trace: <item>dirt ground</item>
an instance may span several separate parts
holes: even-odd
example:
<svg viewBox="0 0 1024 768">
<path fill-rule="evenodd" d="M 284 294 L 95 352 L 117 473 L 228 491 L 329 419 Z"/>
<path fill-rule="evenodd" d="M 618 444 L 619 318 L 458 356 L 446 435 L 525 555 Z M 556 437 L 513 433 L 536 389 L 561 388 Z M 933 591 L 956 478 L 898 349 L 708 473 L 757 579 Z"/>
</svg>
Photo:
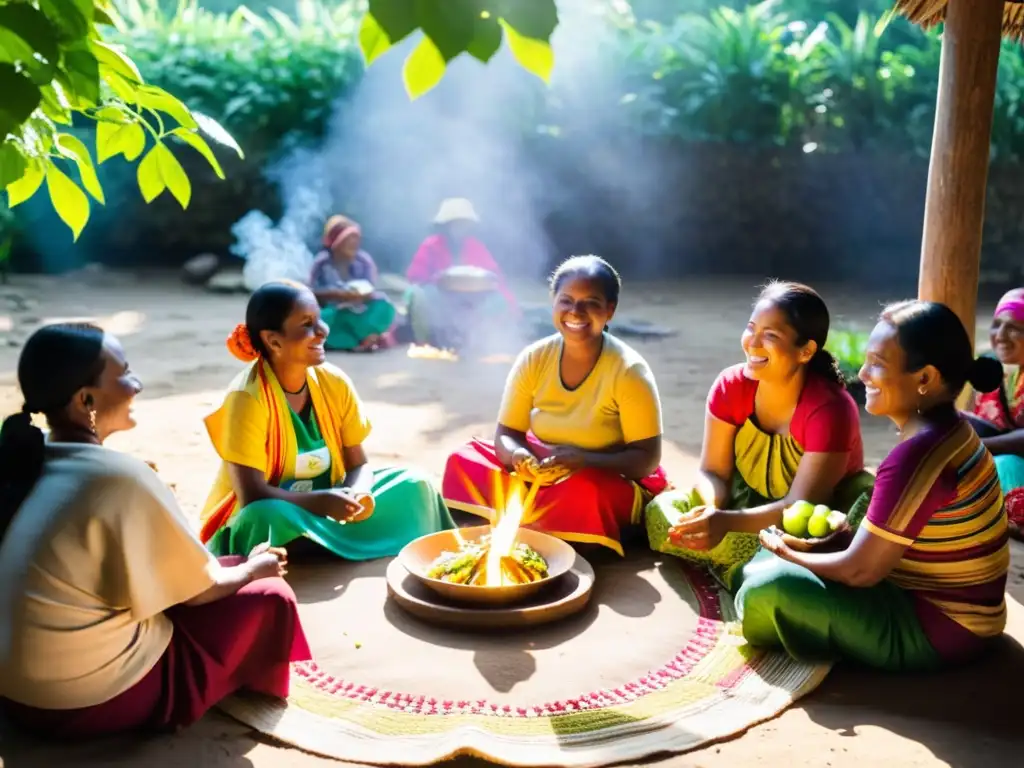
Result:
<svg viewBox="0 0 1024 768">
<path fill-rule="evenodd" d="M 1024 764 L 1024 730 L 1019 712 L 1024 680 L 1024 545 L 1014 544 L 1009 633 L 995 658 L 958 672 L 927 677 L 895 677 L 837 668 L 819 690 L 780 717 L 728 742 L 664 761 L 670 766 L 857 766 L 884 761 L 891 766 L 1007 766 Z M 205 498 L 217 463 L 200 423 L 240 365 L 227 352 L 222 341 L 244 314 L 244 297 L 214 295 L 184 286 L 171 277 L 84 272 L 61 278 L 15 278 L 0 290 L 0 413 L 21 408 L 15 373 L 20 344 L 37 324 L 70 318 L 92 317 L 123 340 L 132 366 L 147 387 L 136 407 L 140 427 L 111 441 L 112 446 L 156 462 L 189 514 L 195 515 Z M 372 460 L 409 462 L 440 473 L 447 452 L 469 436 L 491 432 L 508 362 L 414 360 L 400 348 L 373 356 L 331 356 L 353 377 L 376 427 L 368 443 Z M 738 342 L 755 288 L 752 281 L 693 281 L 683 285 L 627 286 L 620 313 L 677 329 L 676 337 L 635 343 L 655 370 L 665 409 L 666 466 L 677 481 L 692 467 L 700 446 L 705 393 L 717 372 L 740 358 Z M 339 764 L 275 744 L 216 712 L 185 732 L 172 737 L 71 746 L 30 742 L 6 731 L 0 733 L 0 766 L 123 766 L 228 768 L 319 767 Z M 833 312 L 833 324 L 869 326 L 881 303 L 901 296 L 859 295 L 851 286 L 819 286 Z M 896 441 L 892 427 L 864 415 L 865 441 L 869 462 L 876 463 Z M 541 288 L 524 288 L 526 298 L 544 301 Z M 979 308 L 982 329 L 992 307 Z"/>
</svg>

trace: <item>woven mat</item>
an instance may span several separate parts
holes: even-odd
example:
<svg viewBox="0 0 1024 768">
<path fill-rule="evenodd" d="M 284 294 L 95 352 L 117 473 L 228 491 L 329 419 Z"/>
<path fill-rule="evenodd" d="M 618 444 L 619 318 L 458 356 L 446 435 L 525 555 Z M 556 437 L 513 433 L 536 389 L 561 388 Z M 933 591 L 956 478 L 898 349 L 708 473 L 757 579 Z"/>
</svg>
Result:
<svg viewBox="0 0 1024 768">
<path fill-rule="evenodd" d="M 292 695 L 286 703 L 254 695 L 237 695 L 221 705 L 226 712 L 260 732 L 306 750 L 342 760 L 378 764 L 423 765 L 458 755 L 472 755 L 515 766 L 588 766 L 635 760 L 652 754 L 687 751 L 738 733 L 776 714 L 821 683 L 829 666 L 800 664 L 781 654 L 753 651 L 738 634 L 731 598 L 709 577 L 673 559 L 643 554 L 612 562 L 594 562 L 598 580 L 592 601 L 585 613 L 552 626 L 501 634 L 470 634 L 430 627 L 411 617 L 387 599 L 383 563 L 295 565 L 290 576 L 300 600 L 302 615 L 317 662 L 295 666 Z"/>
</svg>

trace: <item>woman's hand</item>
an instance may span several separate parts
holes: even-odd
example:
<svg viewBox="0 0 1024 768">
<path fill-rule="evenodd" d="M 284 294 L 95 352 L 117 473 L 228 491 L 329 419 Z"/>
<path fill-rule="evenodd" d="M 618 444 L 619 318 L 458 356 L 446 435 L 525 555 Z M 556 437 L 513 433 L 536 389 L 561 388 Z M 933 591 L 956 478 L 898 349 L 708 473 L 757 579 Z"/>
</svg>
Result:
<svg viewBox="0 0 1024 768">
<path fill-rule="evenodd" d="M 728 530 L 728 520 L 726 515 L 723 511 L 711 506 L 697 506 L 687 513 L 680 522 L 670 528 L 668 532 L 669 540 L 678 545 L 692 550 L 701 551 L 711 550 L 721 542 Z"/>
<path fill-rule="evenodd" d="M 574 447 L 561 445 L 552 447 L 548 456 L 539 462 L 539 466 L 541 470 L 556 468 L 571 472 L 584 468 L 586 464 L 586 458 L 584 452 Z"/>
<path fill-rule="evenodd" d="M 791 560 L 790 556 L 792 551 L 783 538 L 777 529 L 773 528 L 763 529 L 759 534 L 759 541 L 762 547 L 785 560 Z"/>
<path fill-rule="evenodd" d="M 539 465 L 537 458 L 526 448 L 520 448 L 512 453 L 512 471 L 523 478 L 526 482 L 531 482 L 535 480 Z"/>
<path fill-rule="evenodd" d="M 348 488 L 335 488 L 327 493 L 330 500 L 330 506 L 327 516 L 341 523 L 352 523 L 364 520 L 371 516 L 374 510 L 373 495 L 354 492 Z M 364 501 L 367 496 L 368 500 Z"/>
<path fill-rule="evenodd" d="M 278 552 L 284 551 L 273 548 L 259 553 L 245 561 L 253 581 L 264 578 L 283 577 L 287 572 L 287 558 L 279 556 Z M 261 545 L 253 550 L 255 552 L 260 549 Z"/>
</svg>

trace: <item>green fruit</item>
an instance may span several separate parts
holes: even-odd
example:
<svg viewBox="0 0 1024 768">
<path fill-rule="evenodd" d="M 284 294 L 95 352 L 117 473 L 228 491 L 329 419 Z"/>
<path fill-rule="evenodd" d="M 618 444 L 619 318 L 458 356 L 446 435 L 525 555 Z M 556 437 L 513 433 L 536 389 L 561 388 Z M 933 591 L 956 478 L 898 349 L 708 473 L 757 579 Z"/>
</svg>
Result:
<svg viewBox="0 0 1024 768">
<path fill-rule="evenodd" d="M 798 502 L 783 511 L 783 528 L 786 533 L 799 538 L 805 538 L 808 533 L 808 522 L 813 512 L 813 506 L 806 502 Z"/>
<path fill-rule="evenodd" d="M 832 512 L 829 508 L 819 505 L 806 523 L 806 529 L 809 535 L 814 538 L 820 538 L 828 535 L 831 531 L 829 524 L 829 516 Z"/>
</svg>

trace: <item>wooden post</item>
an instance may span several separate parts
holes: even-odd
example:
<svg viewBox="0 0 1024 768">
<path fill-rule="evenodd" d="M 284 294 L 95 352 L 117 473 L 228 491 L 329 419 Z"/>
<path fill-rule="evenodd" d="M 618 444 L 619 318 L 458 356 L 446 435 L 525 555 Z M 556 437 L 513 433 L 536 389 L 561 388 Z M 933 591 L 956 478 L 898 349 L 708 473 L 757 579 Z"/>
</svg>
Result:
<svg viewBox="0 0 1024 768">
<path fill-rule="evenodd" d="M 977 296 L 995 88 L 1003 13 L 1003 0 L 949 0 L 943 33 L 936 114 L 929 168 L 919 280 L 919 298 L 945 303 L 953 309 L 964 323 L 973 342 L 975 334 Z"/>
</svg>

